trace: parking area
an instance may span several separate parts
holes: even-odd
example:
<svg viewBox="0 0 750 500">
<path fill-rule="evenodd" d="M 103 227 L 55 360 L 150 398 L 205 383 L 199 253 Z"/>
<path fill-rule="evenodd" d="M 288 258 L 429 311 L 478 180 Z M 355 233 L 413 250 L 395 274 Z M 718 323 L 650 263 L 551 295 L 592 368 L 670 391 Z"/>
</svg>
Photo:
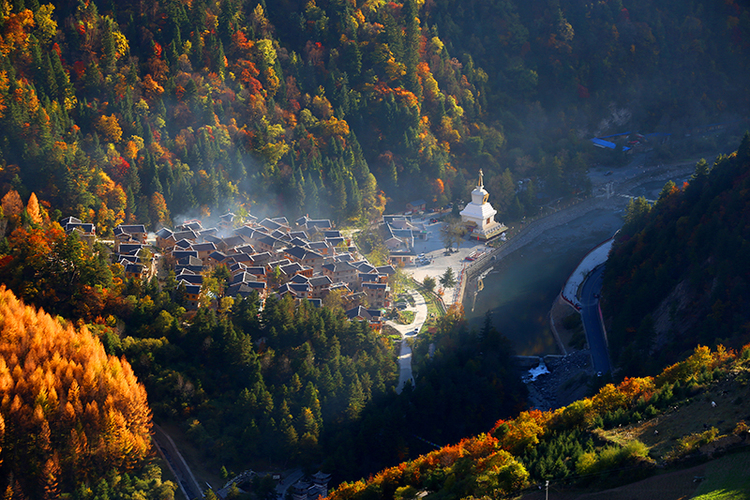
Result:
<svg viewBox="0 0 750 500">
<path fill-rule="evenodd" d="M 427 275 L 438 280 L 446 271 L 448 267 L 452 268 L 457 281 L 464 266 L 468 264 L 467 257 L 481 253 L 489 249 L 482 241 L 463 239 L 456 252 L 454 245 L 454 252 L 448 253 L 445 249 L 441 235 L 441 229 L 445 223 L 438 220 L 434 214 L 427 214 L 421 219 L 415 219 L 416 222 L 424 222 L 427 232 L 426 239 L 415 240 L 415 250 L 418 254 L 417 263 L 413 266 L 406 266 L 405 271 L 421 283 Z M 447 306 L 454 302 L 454 288 L 443 290 L 443 299 Z"/>
</svg>

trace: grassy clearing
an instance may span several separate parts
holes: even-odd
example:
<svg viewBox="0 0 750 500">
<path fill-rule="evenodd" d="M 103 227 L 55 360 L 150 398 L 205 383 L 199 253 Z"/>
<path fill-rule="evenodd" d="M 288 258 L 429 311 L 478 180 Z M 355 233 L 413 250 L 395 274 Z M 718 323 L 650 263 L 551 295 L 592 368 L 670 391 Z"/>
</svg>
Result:
<svg viewBox="0 0 750 500">
<path fill-rule="evenodd" d="M 407 325 L 413 322 L 415 317 L 415 311 L 400 311 L 398 317 L 396 321 L 399 324 L 403 325 Z"/>
<path fill-rule="evenodd" d="M 696 500 L 750 500 L 750 451 L 728 455 L 707 464 L 705 475 L 705 479 L 700 485 L 692 498 Z"/>
<path fill-rule="evenodd" d="M 674 405 L 665 412 L 634 425 L 623 426 L 599 432 L 603 439 L 618 443 L 626 442 L 632 439 L 637 439 L 645 443 L 650 448 L 650 456 L 658 460 L 672 458 L 680 454 L 680 447 L 685 445 L 689 436 L 697 437 L 714 427 L 718 430 L 717 436 L 731 435 L 740 421 L 750 422 L 750 415 L 746 401 L 750 401 L 750 381 L 746 380 L 747 373 L 738 373 L 734 379 L 730 377 L 704 388 L 698 388 L 700 392 Z"/>
</svg>

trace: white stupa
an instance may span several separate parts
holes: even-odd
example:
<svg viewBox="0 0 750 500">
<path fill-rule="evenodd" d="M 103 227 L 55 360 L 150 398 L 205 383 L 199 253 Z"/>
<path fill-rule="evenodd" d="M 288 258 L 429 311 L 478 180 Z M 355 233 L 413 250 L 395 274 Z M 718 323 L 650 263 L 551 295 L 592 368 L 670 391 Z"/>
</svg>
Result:
<svg viewBox="0 0 750 500">
<path fill-rule="evenodd" d="M 489 193 L 484 189 L 483 178 L 483 173 L 480 168 L 478 182 L 476 187 L 471 194 L 472 200 L 460 213 L 463 222 L 468 226 L 474 227 L 470 236 L 482 240 L 487 240 L 499 235 L 508 229 L 504 224 L 496 222 L 494 218 L 497 212 L 488 201 Z"/>
</svg>

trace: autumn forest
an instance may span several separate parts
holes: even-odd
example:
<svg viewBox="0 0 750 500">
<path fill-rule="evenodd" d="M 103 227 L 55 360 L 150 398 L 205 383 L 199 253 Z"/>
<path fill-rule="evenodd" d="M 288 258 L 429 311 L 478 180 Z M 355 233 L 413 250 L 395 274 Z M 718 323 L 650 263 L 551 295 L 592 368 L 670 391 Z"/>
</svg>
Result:
<svg viewBox="0 0 750 500">
<path fill-rule="evenodd" d="M 526 412 L 526 389 L 510 366 L 511 347 L 495 328 L 470 329 L 459 307 L 447 311 L 428 334 L 435 361 L 420 367 L 423 382 L 397 395 L 397 343 L 362 321 L 350 321 L 335 299 L 318 308 L 291 298 L 253 294 L 222 302 L 229 276 L 225 266 L 204 275 L 214 300 L 191 311 L 186 286 L 171 273 L 164 279 L 133 279 L 109 256 L 116 226 L 141 223 L 149 233 L 195 218 L 214 221 L 232 211 L 238 225 L 255 217 L 328 217 L 340 228 L 366 229 L 386 212 L 403 212 L 405 203 L 422 198 L 431 209 L 465 202 L 481 167 L 499 220 L 518 221 L 553 200 L 591 194 L 587 169 L 596 163 L 616 167 L 627 162 L 621 141 L 614 150 L 594 149 L 588 139 L 629 130 L 670 135 L 672 140 L 654 146 L 652 157 L 660 163 L 718 147 L 718 138 L 684 141 L 694 129 L 718 122 L 744 123 L 750 103 L 746 77 L 750 69 L 750 7 L 737 0 L 468 1 L 446 0 L 61 0 L 0 0 L 0 493 L 7 499 L 63 497 L 79 500 L 174 498 L 179 486 L 166 477 L 150 441 L 153 421 L 172 424 L 212 470 L 291 466 L 334 471 L 340 498 L 393 498 L 396 486 L 440 489 L 453 478 L 452 498 L 510 493 L 533 478 L 596 466 L 601 455 L 576 433 L 667 407 L 675 383 L 688 381 L 684 374 L 646 378 L 692 353 L 692 343 L 676 343 L 643 374 L 558 413 Z M 662 257 L 662 275 L 643 274 L 644 283 L 630 283 L 625 253 L 661 243 L 652 233 L 665 229 L 700 240 L 702 210 L 745 207 L 729 193 L 731 168 L 746 168 L 747 143 L 738 156 L 720 159 L 710 177 L 706 165 L 683 191 L 668 189 L 653 209 L 631 205 L 617 265 L 606 278 L 627 295 L 689 261 Z M 737 279 L 740 298 L 711 297 L 712 322 L 692 324 L 690 338 L 710 345 L 714 329 L 739 344 L 746 283 Z M 618 362 L 632 367 L 657 335 L 650 320 L 639 326 L 613 312 L 623 350 Z M 748 357 L 738 344 L 735 351 L 695 351 L 702 366 L 718 370 Z M 65 231 L 59 222 L 67 216 L 95 225 L 98 243 Z M 421 432 L 457 446 L 424 456 L 406 468 L 386 468 L 430 451 L 435 444 L 417 438 Z M 456 459 L 468 452 L 482 463 L 459 465 L 485 479 L 456 484 Z M 564 446 L 583 462 L 546 463 L 536 455 L 539 442 L 562 457 Z M 735 257 L 746 245 L 716 222 Z M 709 279 L 695 275 L 682 278 L 705 288 Z M 356 480 L 378 472 L 372 487 Z M 637 449 L 621 460 L 639 461 Z M 624 337 L 642 328 L 633 343 Z M 668 213 L 683 218 L 666 223 Z"/>
</svg>

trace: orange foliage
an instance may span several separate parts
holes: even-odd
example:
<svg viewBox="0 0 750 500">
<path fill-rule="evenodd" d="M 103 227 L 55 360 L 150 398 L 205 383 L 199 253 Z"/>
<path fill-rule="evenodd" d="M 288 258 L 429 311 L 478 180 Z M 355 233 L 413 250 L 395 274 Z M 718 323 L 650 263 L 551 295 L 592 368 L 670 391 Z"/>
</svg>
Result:
<svg viewBox="0 0 750 500">
<path fill-rule="evenodd" d="M 123 133 L 116 116 L 114 114 L 108 117 L 104 115 L 100 116 L 96 123 L 96 128 L 105 138 L 111 142 L 116 143 L 120 141 Z"/>
<path fill-rule="evenodd" d="M 666 368 L 655 380 L 657 388 L 667 383 L 674 383 L 678 381 L 687 381 L 695 378 L 704 370 L 711 370 L 728 362 L 736 358 L 736 353 L 732 350 L 727 350 L 724 346 L 718 345 L 716 352 L 711 352 L 710 348 L 703 346 L 696 347 L 693 354 L 685 360 Z"/>
<path fill-rule="evenodd" d="M 26 209 L 30 219 L 35 223 L 40 224 L 43 222 L 37 197 L 36 197 L 35 193 L 32 192 L 28 201 Z"/>
<path fill-rule="evenodd" d="M 23 203 L 20 196 L 17 191 L 11 189 L 2 199 L 1 203 L 4 216 L 11 218 L 20 216 L 23 209 Z"/>
<path fill-rule="evenodd" d="M 0 413 L 5 424 L 5 446 L 16 451 L 6 456 L 1 476 L 13 475 L 24 483 L 24 490 L 32 496 L 39 484 L 51 484 L 39 475 L 44 465 L 55 465 L 53 472 L 59 480 L 74 481 L 97 478 L 112 468 L 131 469 L 140 463 L 150 450 L 151 413 L 147 403 L 145 390 L 138 382 L 129 364 L 105 353 L 103 346 L 85 327 L 78 330 L 24 304 L 2 285 L 0 289 L 0 391 L 2 395 Z"/>
<path fill-rule="evenodd" d="M 160 85 L 148 74 L 143 79 L 142 83 L 143 91 L 148 100 L 152 102 L 159 96 L 164 93 L 164 88 Z"/>
</svg>

